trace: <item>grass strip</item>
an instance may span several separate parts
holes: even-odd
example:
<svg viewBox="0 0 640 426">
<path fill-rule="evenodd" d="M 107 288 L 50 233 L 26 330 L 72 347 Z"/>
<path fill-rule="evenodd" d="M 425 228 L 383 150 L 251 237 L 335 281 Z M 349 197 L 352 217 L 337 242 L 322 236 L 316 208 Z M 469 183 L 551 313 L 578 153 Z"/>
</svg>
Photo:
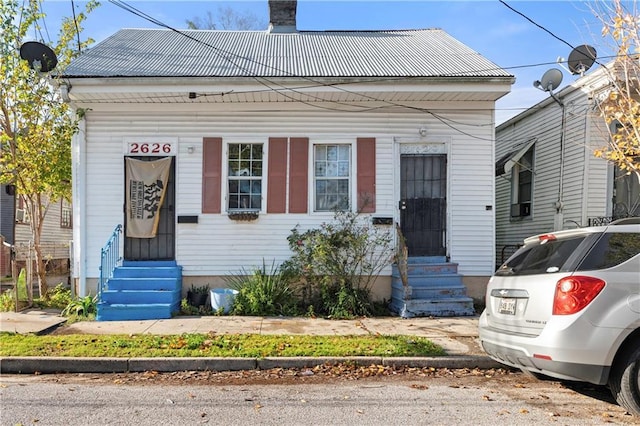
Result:
<svg viewBox="0 0 640 426">
<path fill-rule="evenodd" d="M 444 349 L 425 338 L 413 336 L 327 336 L 232 334 L 217 335 L 213 334 L 151 335 L 26 335 L 11 333 L 0 333 L 0 356 L 120 357 L 124 358 L 135 357 L 245 357 L 258 358 L 262 357 L 331 356 L 337 357 L 354 356 L 384 356 L 388 357 L 441 356 L 446 355 Z"/>
</svg>

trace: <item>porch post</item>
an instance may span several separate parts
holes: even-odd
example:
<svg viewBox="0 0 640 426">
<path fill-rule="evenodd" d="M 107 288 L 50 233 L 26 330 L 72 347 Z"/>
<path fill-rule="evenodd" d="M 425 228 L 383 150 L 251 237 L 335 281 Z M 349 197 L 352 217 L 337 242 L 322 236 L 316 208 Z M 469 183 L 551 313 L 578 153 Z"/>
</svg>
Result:
<svg viewBox="0 0 640 426">
<path fill-rule="evenodd" d="M 73 219 L 72 282 L 72 292 L 76 295 L 82 297 L 86 296 L 87 292 L 86 285 L 86 262 L 85 255 L 86 239 L 85 218 L 86 210 L 85 206 L 86 200 L 86 121 L 84 117 L 78 122 L 78 131 L 72 138 L 72 179 Z"/>
</svg>

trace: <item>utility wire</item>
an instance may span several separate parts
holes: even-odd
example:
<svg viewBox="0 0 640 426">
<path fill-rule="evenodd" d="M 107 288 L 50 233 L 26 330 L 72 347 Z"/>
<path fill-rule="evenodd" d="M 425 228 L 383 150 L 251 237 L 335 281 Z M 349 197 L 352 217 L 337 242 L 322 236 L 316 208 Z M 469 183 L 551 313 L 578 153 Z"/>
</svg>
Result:
<svg viewBox="0 0 640 426">
<path fill-rule="evenodd" d="M 324 84 L 308 77 L 302 77 L 280 69 L 231 52 L 225 51 L 174 28 L 156 19 L 121 0 L 108 0 L 113 4 L 142 18 L 157 25 L 175 32 L 191 40 L 206 46 L 221 54 L 221 57 L 240 69 L 247 72 L 247 70 L 232 60 L 227 56 L 233 56 L 243 60 L 255 63 L 289 75 L 295 77 L 302 78 L 316 84 L 319 87 L 331 87 L 352 95 L 373 101 L 384 103 L 390 106 L 412 109 L 421 112 L 429 114 L 446 126 L 457 132 L 473 138 L 484 140 L 493 140 L 488 138 L 483 138 L 464 131 L 449 123 L 455 123 L 459 125 L 465 125 L 473 127 L 480 127 L 493 126 L 495 123 L 477 124 L 473 124 L 457 122 L 437 114 L 425 108 L 416 107 L 405 105 L 350 91 L 334 83 L 330 84 Z M 288 99 L 314 107 L 327 110 L 343 112 L 343 109 L 332 108 L 310 103 L 301 99 L 293 98 L 282 91 L 284 90 L 293 92 L 305 97 L 315 97 L 307 93 L 303 93 L 290 87 L 286 87 L 272 81 L 265 77 L 259 78 L 255 76 L 250 76 L 255 80 L 269 89 L 278 93 Z M 362 112 L 373 110 L 370 108 L 365 108 L 361 106 L 342 102 L 330 101 L 316 97 L 319 101 L 331 103 L 337 105 L 351 106 L 359 110 L 351 112 Z M 269 84 L 281 86 L 282 90 L 272 88 Z M 465 75 L 463 72 L 459 75 Z"/>
<path fill-rule="evenodd" d="M 567 45 L 572 49 L 575 47 L 569 43 L 546 28 L 537 23 L 527 16 L 512 7 L 503 0 L 498 1 L 509 9 L 521 16 L 531 23 L 537 27 L 541 29 L 559 41 Z"/>
<path fill-rule="evenodd" d="M 328 107 L 316 104 L 289 95 L 284 91 L 296 93 L 302 97 L 310 98 L 322 102 L 358 108 L 350 112 L 361 112 L 375 110 L 383 107 L 366 108 L 362 106 L 344 102 L 330 101 L 298 90 L 303 88 L 324 87 L 332 87 L 343 92 L 372 101 L 384 103 L 389 106 L 411 109 L 431 115 L 443 124 L 460 133 L 477 139 L 488 140 L 466 132 L 449 123 L 473 127 L 483 127 L 496 124 L 495 123 L 475 124 L 459 122 L 440 115 L 428 109 L 401 104 L 354 92 L 340 86 L 345 83 L 323 83 L 308 77 L 299 76 L 270 65 L 259 62 L 253 59 L 223 50 L 182 31 L 174 28 L 121 0 L 108 0 L 113 4 L 133 14 L 154 24 L 177 33 L 197 43 L 204 45 L 218 53 L 224 59 L 241 70 L 249 74 L 248 70 L 232 60 L 230 56 L 266 67 L 279 72 L 310 81 L 314 84 L 296 89 L 277 83 L 265 77 L 249 76 L 272 92 L 276 92 L 287 99 L 317 108 L 333 111 L 344 112 L 344 109 Z M 555 38 L 572 48 L 571 44 L 535 22 L 525 15 L 511 7 L 504 0 L 499 0 L 502 4 L 523 17 Z M 557 63 L 558 62 L 534 64 L 506 67 L 499 67 L 483 70 L 485 72 L 533 67 Z M 464 76 L 469 72 L 453 73 L 447 76 Z M 397 80 L 406 80 L 406 77 L 398 77 Z M 273 88 L 277 85 L 281 88 Z"/>
<path fill-rule="evenodd" d="M 75 7 L 74 0 L 71 0 L 71 5 L 73 17 L 73 21 L 75 26 L 77 39 L 78 49 L 78 53 L 81 54 L 81 46 L 80 33 L 79 29 L 76 15 L 75 11 Z"/>
<path fill-rule="evenodd" d="M 42 17 L 41 18 L 42 26 L 44 29 L 47 36 L 46 40 L 41 30 L 37 24 L 37 21 L 36 24 L 37 31 L 39 34 L 40 40 L 48 44 L 51 44 L 51 37 L 50 37 L 44 16 Z M 42 0 L 39 0 L 38 5 L 39 10 L 42 11 Z M 37 39 L 37 35 L 36 33 L 36 37 Z"/>
<path fill-rule="evenodd" d="M 547 33 L 559 41 L 565 44 L 573 50 L 577 48 L 571 44 L 564 39 L 558 36 L 551 31 L 541 25 L 537 23 L 527 16 L 521 12 L 515 9 L 508 4 L 503 0 L 498 1 L 509 9 L 521 16 L 534 25 Z M 595 57 L 594 62 L 602 66 L 605 66 L 599 62 Z"/>
<path fill-rule="evenodd" d="M 179 30 L 172 27 L 156 19 L 121 0 L 108 0 L 113 4 L 131 13 L 157 25 L 177 33 L 195 42 L 203 45 L 211 49 L 221 56 L 225 60 L 248 74 L 248 70 L 229 58 L 230 55 L 240 59 L 258 64 L 290 75 L 296 77 L 296 75 L 289 73 L 272 66 L 258 62 L 249 58 L 238 55 L 231 52 L 225 51 L 219 48 Z M 266 87 L 271 91 L 274 91 L 291 100 L 305 103 L 303 100 L 294 98 L 287 95 L 280 90 L 276 90 L 264 82 L 269 82 L 269 84 L 277 84 L 264 77 L 260 78 L 253 75 L 248 75 L 260 84 Z M 311 95 L 302 93 L 292 88 L 281 86 L 282 88 L 299 94 L 303 96 L 314 97 Z M 357 105 L 328 101 L 335 104 L 340 104 L 355 107 L 360 107 Z M 324 109 L 328 109 L 327 107 L 323 107 L 306 103 L 311 106 Z M 326 84 L 319 84 L 320 87 L 331 86 Z M 307 78 L 307 80 L 319 83 L 312 80 Z M 337 111 L 342 111 L 344 110 L 334 109 Z"/>
</svg>

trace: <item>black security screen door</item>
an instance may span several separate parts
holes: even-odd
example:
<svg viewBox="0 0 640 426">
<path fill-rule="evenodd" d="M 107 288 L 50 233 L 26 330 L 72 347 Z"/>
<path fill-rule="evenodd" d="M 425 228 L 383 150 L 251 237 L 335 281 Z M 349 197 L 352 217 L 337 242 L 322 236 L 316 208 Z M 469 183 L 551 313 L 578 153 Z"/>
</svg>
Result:
<svg viewBox="0 0 640 426">
<path fill-rule="evenodd" d="M 400 224 L 402 233 L 406 240 L 409 256 L 446 256 L 446 154 L 402 154 L 400 163 L 401 173 Z"/>
<path fill-rule="evenodd" d="M 175 260 L 175 211 L 174 207 L 175 199 L 175 159 L 172 158 L 172 161 L 164 200 L 159 212 L 160 216 L 159 220 L 157 233 L 154 238 L 133 238 L 125 237 L 124 246 L 124 259 L 137 261 L 148 260 Z M 144 161 L 154 161 L 163 157 L 130 157 Z M 125 211 L 124 225 L 126 230 L 127 222 L 126 213 Z"/>
</svg>

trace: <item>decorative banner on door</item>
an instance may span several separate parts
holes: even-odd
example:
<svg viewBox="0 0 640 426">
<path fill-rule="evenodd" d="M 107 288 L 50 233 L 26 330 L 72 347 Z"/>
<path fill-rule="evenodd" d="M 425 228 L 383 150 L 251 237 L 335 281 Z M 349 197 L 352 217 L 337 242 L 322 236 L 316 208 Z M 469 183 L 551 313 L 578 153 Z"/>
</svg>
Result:
<svg viewBox="0 0 640 426">
<path fill-rule="evenodd" d="M 168 157 L 159 160 L 151 161 L 142 161 L 131 158 L 126 158 L 126 212 L 127 216 L 126 229 L 126 236 L 133 238 L 152 238 L 156 236 L 159 220 L 160 208 L 163 202 L 170 170 L 172 158 Z"/>
</svg>

